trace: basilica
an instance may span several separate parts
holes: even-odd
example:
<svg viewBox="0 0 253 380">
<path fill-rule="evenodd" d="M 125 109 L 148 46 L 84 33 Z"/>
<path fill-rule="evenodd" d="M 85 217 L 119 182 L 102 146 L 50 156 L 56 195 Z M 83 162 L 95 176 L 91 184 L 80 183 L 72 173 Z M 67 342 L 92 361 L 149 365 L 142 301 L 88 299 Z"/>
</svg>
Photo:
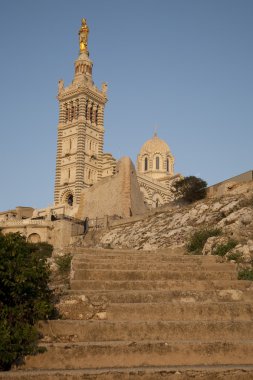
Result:
<svg viewBox="0 0 253 380">
<path fill-rule="evenodd" d="M 107 84 L 103 83 L 100 89 L 95 86 L 92 77 L 93 63 L 89 57 L 88 46 L 89 29 L 85 19 L 82 19 L 79 35 L 79 54 L 74 64 L 74 77 L 70 85 L 65 86 L 63 79 L 58 82 L 59 117 L 57 143 L 55 186 L 54 191 L 54 204 L 40 209 L 19 206 L 14 209 L 0 212 L 0 228 L 2 233 L 19 232 L 30 242 L 48 242 L 61 252 L 63 248 L 71 244 L 80 243 L 89 229 L 93 231 L 97 229 L 112 229 L 118 225 L 126 225 L 134 220 L 142 220 L 143 215 L 152 215 L 155 211 L 150 209 L 165 205 L 177 197 L 174 190 L 174 183 L 183 176 L 174 172 L 174 157 L 167 143 L 158 137 L 156 133 L 142 145 L 138 155 L 135 167 L 129 157 L 123 157 L 117 161 L 111 153 L 104 152 L 104 111 L 107 100 Z M 209 196 L 221 195 L 238 182 L 252 181 L 252 171 L 250 171 L 229 179 L 208 188 Z"/>
<path fill-rule="evenodd" d="M 74 66 L 74 77 L 72 83 L 68 86 L 64 86 L 63 80 L 59 81 L 58 88 L 59 116 L 56 167 L 54 201 L 56 207 L 63 204 L 70 208 L 75 208 L 79 205 L 83 189 L 93 186 L 104 178 L 114 176 L 117 162 L 111 153 L 104 153 L 104 111 L 107 100 L 107 84 L 103 83 L 101 89 L 97 88 L 92 79 L 92 73 L 93 63 L 89 57 L 88 42 L 89 29 L 86 20 L 82 18 L 82 23 L 79 32 L 79 54 Z M 144 143 L 137 158 L 136 170 L 137 178 L 147 208 L 158 207 L 173 199 L 172 187 L 174 180 L 180 176 L 174 173 L 174 158 L 167 143 L 159 138 L 155 132 L 153 137 Z"/>
</svg>

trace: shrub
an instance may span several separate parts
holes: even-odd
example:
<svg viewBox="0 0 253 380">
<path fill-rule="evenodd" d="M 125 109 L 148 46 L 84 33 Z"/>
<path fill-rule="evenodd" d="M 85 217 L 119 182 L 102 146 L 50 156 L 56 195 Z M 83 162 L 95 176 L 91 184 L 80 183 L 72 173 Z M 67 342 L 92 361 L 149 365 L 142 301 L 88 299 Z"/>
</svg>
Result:
<svg viewBox="0 0 253 380">
<path fill-rule="evenodd" d="M 246 198 L 241 201 L 240 203 L 241 207 L 253 207 L 253 194 L 250 198 Z"/>
<path fill-rule="evenodd" d="M 189 203 L 205 198 L 206 194 L 206 189 L 207 183 L 203 179 L 193 176 L 188 176 L 176 182 L 174 186 L 174 191 L 178 197 L 185 201 Z"/>
<path fill-rule="evenodd" d="M 221 257 L 225 256 L 227 252 L 228 252 L 235 247 L 238 243 L 234 240 L 229 240 L 228 243 L 224 244 L 217 245 L 213 253 L 215 255 L 221 256 Z"/>
<path fill-rule="evenodd" d="M 58 267 L 58 270 L 61 275 L 66 275 L 70 270 L 71 263 L 72 257 L 70 254 L 65 254 L 65 255 L 57 257 L 56 260 L 55 260 Z"/>
<path fill-rule="evenodd" d="M 195 254 L 200 254 L 208 238 L 213 236 L 217 236 L 221 234 L 221 230 L 216 228 L 217 229 L 205 229 L 196 231 L 191 237 L 189 242 L 186 247 L 188 252 L 191 252 Z"/>
<path fill-rule="evenodd" d="M 238 273 L 238 279 L 241 280 L 248 280 L 253 281 L 253 269 L 251 268 L 252 269 L 248 268 L 247 268 L 240 270 Z"/>
<path fill-rule="evenodd" d="M 24 355 L 35 354 L 41 350 L 37 346 L 39 335 L 33 324 L 40 319 L 46 319 L 54 314 L 53 300 L 53 295 L 48 286 L 49 278 L 49 269 L 44 258 L 38 255 L 39 247 L 35 244 L 28 243 L 19 233 L 3 235 L 0 232 L 0 370 L 6 370 L 10 369 L 11 365 L 21 359 Z"/>
<path fill-rule="evenodd" d="M 239 262 L 241 261 L 241 256 L 242 256 L 240 252 L 234 252 L 236 253 L 232 253 L 227 256 L 228 261 L 229 260 L 233 260 L 238 263 Z"/>
<path fill-rule="evenodd" d="M 37 252 L 37 254 L 40 258 L 45 259 L 46 259 L 52 256 L 53 248 L 54 247 L 50 244 L 46 242 L 38 242 L 40 243 L 33 244 L 34 248 L 34 252 Z"/>
</svg>

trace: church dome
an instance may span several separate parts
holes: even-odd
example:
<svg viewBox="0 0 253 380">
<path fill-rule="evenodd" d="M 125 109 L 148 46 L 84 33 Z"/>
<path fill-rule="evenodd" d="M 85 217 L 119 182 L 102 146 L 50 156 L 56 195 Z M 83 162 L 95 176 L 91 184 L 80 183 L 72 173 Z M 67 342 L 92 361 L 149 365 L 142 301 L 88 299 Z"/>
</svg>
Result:
<svg viewBox="0 0 253 380">
<path fill-rule="evenodd" d="M 166 154 L 170 152 L 170 149 L 167 143 L 163 140 L 158 137 L 156 133 L 155 133 L 153 137 L 145 142 L 142 147 L 140 151 L 140 155 L 142 155 L 146 153 L 150 154 L 158 152 L 164 154 Z"/>
<path fill-rule="evenodd" d="M 167 143 L 163 140 L 158 137 L 156 132 L 153 137 L 144 143 L 137 158 L 137 169 L 139 174 L 143 174 L 151 178 L 156 180 L 163 179 L 174 175 L 174 158 Z"/>
</svg>

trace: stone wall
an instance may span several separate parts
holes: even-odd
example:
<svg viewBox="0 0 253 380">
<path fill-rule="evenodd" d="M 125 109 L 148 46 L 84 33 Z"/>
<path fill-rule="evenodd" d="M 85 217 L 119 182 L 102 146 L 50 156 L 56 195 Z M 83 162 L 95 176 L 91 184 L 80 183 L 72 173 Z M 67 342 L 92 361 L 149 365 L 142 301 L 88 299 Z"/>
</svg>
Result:
<svg viewBox="0 0 253 380">
<path fill-rule="evenodd" d="M 83 225 L 79 223 L 72 220 L 58 220 L 54 221 L 42 220 L 35 220 L 28 219 L 16 221 L 17 220 L 5 221 L 6 222 L 0 221 L 0 228 L 3 234 L 12 233 L 19 233 L 26 237 L 27 240 L 34 243 L 39 242 L 47 242 L 53 245 L 54 249 L 58 251 L 69 245 L 72 236 L 76 236 L 83 233 Z"/>
<path fill-rule="evenodd" d="M 227 193 L 232 193 L 237 190 L 236 189 L 238 184 L 240 184 L 245 183 L 246 187 L 251 186 L 253 186 L 253 171 L 251 170 L 230 178 L 211 186 L 207 188 L 207 195 L 210 197 L 217 196 L 221 196 Z"/>
<path fill-rule="evenodd" d="M 129 157 L 123 157 L 117 164 L 115 176 L 105 178 L 91 187 L 83 190 L 81 197 L 80 205 L 76 217 L 79 219 L 84 219 L 85 217 L 94 218 L 101 218 L 106 215 L 111 216 L 127 217 L 140 214 L 146 212 L 143 196 L 140 191 L 134 166 Z"/>
<path fill-rule="evenodd" d="M 14 220 L 4 221 L 0 222 L 0 227 L 1 231 L 5 234 L 10 233 L 15 233 L 19 232 L 24 236 L 30 241 L 35 242 L 42 241 L 51 243 L 53 239 L 53 232 L 52 234 L 53 227 L 53 223 L 48 221 L 40 220 L 33 220 L 27 219 L 25 220 Z M 32 239 L 32 234 L 37 236 L 36 241 Z"/>
</svg>

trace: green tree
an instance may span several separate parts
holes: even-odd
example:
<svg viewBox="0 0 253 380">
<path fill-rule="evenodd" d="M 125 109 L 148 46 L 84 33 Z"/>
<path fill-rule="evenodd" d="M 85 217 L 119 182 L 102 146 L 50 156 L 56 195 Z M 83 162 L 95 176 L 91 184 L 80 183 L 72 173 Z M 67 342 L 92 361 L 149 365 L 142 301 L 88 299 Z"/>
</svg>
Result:
<svg viewBox="0 0 253 380">
<path fill-rule="evenodd" d="M 0 233 L 0 369 L 5 370 L 10 369 L 11 365 L 21 359 L 25 355 L 34 354 L 40 351 L 37 345 L 39 337 L 39 335 L 34 325 L 40 319 L 46 319 L 53 316 L 54 312 L 53 302 L 53 295 L 48 285 L 50 273 L 49 268 L 46 263 L 46 255 L 40 245 L 29 243 L 18 233 L 4 235 Z M 48 250 L 48 245 L 44 247 Z"/>
<path fill-rule="evenodd" d="M 174 191 L 178 197 L 185 201 L 189 203 L 205 198 L 206 194 L 206 190 L 207 184 L 203 179 L 193 176 L 188 176 L 176 182 L 174 186 Z"/>
</svg>

